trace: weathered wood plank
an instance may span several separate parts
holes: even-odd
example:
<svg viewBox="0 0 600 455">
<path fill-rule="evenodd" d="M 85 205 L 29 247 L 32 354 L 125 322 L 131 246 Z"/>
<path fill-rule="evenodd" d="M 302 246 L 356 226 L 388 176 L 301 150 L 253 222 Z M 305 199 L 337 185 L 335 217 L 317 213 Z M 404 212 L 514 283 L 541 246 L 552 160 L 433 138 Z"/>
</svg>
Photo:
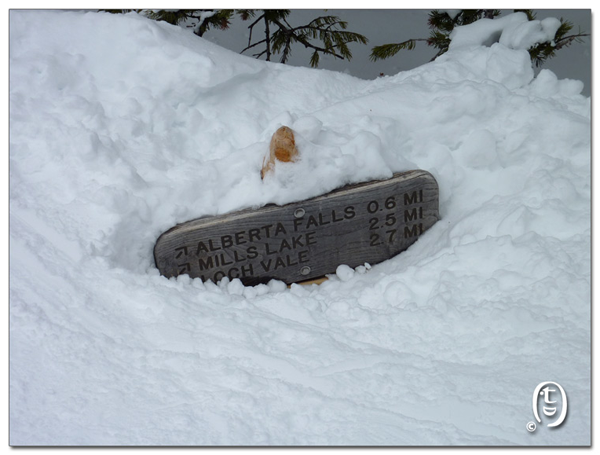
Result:
<svg viewBox="0 0 600 455">
<path fill-rule="evenodd" d="M 376 264 L 405 250 L 439 219 L 439 192 L 437 183 L 430 173 L 420 170 L 396 173 L 391 179 L 348 186 L 319 197 L 282 206 L 269 205 L 257 210 L 246 210 L 224 215 L 200 218 L 175 226 L 161 235 L 157 241 L 154 250 L 155 263 L 162 274 L 169 277 L 185 274 L 205 280 L 218 281 L 224 277 L 239 278 L 248 286 L 275 279 L 290 283 L 304 281 L 334 272 L 340 264 L 356 267 L 365 263 Z"/>
</svg>

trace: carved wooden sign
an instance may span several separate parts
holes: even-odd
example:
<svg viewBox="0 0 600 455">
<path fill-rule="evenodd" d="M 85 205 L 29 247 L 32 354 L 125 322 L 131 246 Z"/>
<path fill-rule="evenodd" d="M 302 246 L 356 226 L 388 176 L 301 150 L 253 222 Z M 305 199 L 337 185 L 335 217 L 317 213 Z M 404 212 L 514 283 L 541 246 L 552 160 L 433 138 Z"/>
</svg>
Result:
<svg viewBox="0 0 600 455">
<path fill-rule="evenodd" d="M 333 273 L 339 265 L 344 264 L 354 268 L 367 262 L 373 264 L 383 261 L 405 250 L 439 219 L 439 192 L 436 180 L 427 171 L 416 170 L 395 174 L 391 179 L 351 185 L 322 196 L 282 206 L 269 205 L 257 210 L 250 209 L 224 215 L 200 218 L 175 226 L 161 235 L 157 241 L 154 250 L 155 264 L 166 278 L 183 274 L 215 282 L 225 277 L 238 278 L 246 285 L 254 285 L 276 279 L 290 284 Z"/>
</svg>

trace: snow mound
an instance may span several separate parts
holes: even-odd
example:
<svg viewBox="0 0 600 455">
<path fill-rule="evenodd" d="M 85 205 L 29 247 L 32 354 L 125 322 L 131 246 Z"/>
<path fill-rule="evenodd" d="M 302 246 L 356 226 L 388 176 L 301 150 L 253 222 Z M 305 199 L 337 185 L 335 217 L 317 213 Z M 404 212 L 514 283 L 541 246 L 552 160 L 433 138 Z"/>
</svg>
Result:
<svg viewBox="0 0 600 455">
<path fill-rule="evenodd" d="M 452 50 L 468 46 L 489 46 L 497 42 L 511 49 L 519 49 L 526 50 L 539 43 L 552 42 L 561 24 L 557 18 L 548 18 L 541 20 L 529 20 L 524 12 L 518 12 L 494 19 L 482 19 L 470 24 L 456 27 L 450 34 L 451 41 L 449 47 Z"/>
<path fill-rule="evenodd" d="M 531 31 L 521 33 L 521 23 L 504 24 L 511 36 L 489 47 L 456 47 L 432 63 L 394 76 L 367 81 L 328 71 L 304 69 L 257 61 L 225 50 L 179 28 L 128 14 L 10 11 L 10 436 L 12 445 L 448 445 L 584 445 L 590 443 L 590 100 L 581 96 L 579 81 L 559 80 L 548 70 L 535 78 L 524 46 Z M 441 219 L 403 254 L 372 267 L 339 268 L 336 277 L 320 285 L 287 287 L 281 282 L 245 288 L 239 280 L 203 283 L 185 276 L 170 280 L 158 275 L 151 252 L 159 234 L 181 221 L 272 203 L 282 204 L 322 194 L 346 184 L 389 177 L 395 172 L 417 168 L 429 170 L 439 182 Z M 541 381 L 558 381 L 569 396 L 569 418 L 558 430 L 527 433 L 525 426 L 532 419 L 531 394 Z M 283 124 L 294 129 L 301 158 L 297 164 L 279 167 L 274 178 L 262 183 L 259 170 L 272 133 Z"/>
</svg>

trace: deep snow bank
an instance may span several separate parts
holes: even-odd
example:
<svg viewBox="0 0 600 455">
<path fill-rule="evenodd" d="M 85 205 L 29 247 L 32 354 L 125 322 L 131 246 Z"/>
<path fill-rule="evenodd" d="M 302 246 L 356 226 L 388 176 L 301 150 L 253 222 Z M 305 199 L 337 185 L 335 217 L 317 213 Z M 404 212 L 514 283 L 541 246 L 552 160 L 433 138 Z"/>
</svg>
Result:
<svg viewBox="0 0 600 455">
<path fill-rule="evenodd" d="M 264 63 L 224 50 L 176 27 L 130 15 L 12 10 L 10 16 L 11 444 L 359 444 L 589 444 L 590 435 L 590 102 L 579 94 L 582 85 L 543 71 L 534 79 L 526 51 L 503 46 L 458 48 L 432 63 L 395 76 L 367 82 L 337 73 Z M 348 183 L 388 177 L 395 171 L 425 168 L 439 180 L 441 220 L 406 252 L 363 273 L 343 273 L 320 286 L 287 288 L 279 282 L 245 289 L 239 281 L 204 284 L 186 277 L 171 281 L 159 276 L 151 258 L 156 236 L 178 222 L 272 202 L 281 204 L 321 194 Z M 532 419 L 531 395 L 538 382 L 558 381 L 569 394 L 569 419 L 559 429 L 528 434 L 524 425 Z M 295 129 L 303 160 L 293 166 L 281 166 L 275 178 L 263 184 L 258 173 L 272 132 L 283 123 Z"/>
</svg>

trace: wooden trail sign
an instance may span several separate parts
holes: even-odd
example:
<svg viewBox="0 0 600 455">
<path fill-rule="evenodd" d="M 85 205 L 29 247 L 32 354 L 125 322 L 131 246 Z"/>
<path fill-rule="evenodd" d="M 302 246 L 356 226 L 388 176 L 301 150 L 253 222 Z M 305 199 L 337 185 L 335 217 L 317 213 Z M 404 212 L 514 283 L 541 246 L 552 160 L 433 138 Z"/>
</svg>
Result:
<svg viewBox="0 0 600 455">
<path fill-rule="evenodd" d="M 390 179 L 347 186 L 322 196 L 281 206 L 269 205 L 256 210 L 249 209 L 230 214 L 196 219 L 173 227 L 158 238 L 154 250 L 155 263 L 162 275 L 169 277 L 185 274 L 216 282 L 225 277 L 238 278 L 246 285 L 254 285 L 276 279 L 288 284 L 307 280 L 334 272 L 339 265 L 344 264 L 354 268 L 365 263 L 375 264 L 390 258 L 405 250 L 439 219 L 439 192 L 437 182 L 429 172 L 419 170 L 394 174 Z"/>
</svg>

